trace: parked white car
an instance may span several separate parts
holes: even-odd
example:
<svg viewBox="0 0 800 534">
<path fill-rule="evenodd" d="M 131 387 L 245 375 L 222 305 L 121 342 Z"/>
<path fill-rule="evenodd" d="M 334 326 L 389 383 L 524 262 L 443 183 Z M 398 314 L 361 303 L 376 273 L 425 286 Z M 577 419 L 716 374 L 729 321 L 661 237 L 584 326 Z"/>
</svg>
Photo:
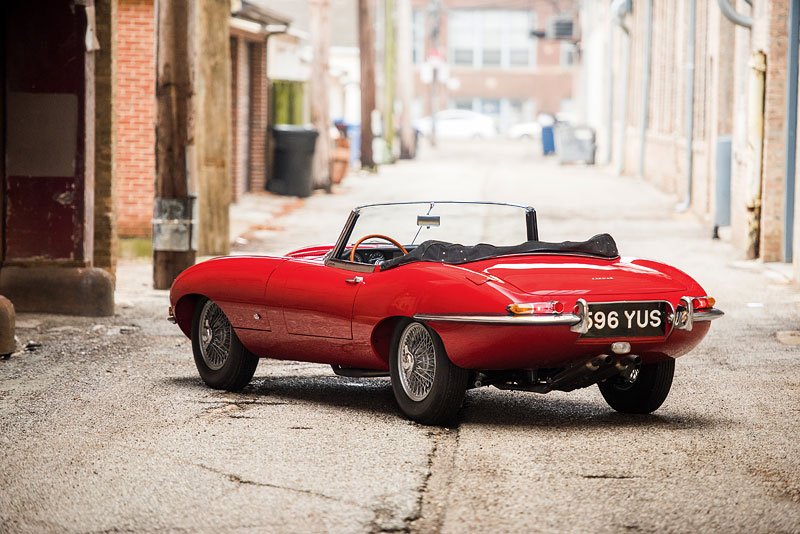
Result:
<svg viewBox="0 0 800 534">
<path fill-rule="evenodd" d="M 518 123 L 508 129 L 508 137 L 512 139 L 519 139 L 528 140 L 540 138 L 542 126 L 537 122 L 528 122 L 524 123 Z"/>
<path fill-rule="evenodd" d="M 436 114 L 436 129 L 437 139 L 490 139 L 497 136 L 497 131 L 493 119 L 485 115 L 468 110 L 454 109 L 442 110 Z M 430 137 L 432 126 L 431 116 L 415 120 L 414 126 L 422 136 Z"/>
</svg>

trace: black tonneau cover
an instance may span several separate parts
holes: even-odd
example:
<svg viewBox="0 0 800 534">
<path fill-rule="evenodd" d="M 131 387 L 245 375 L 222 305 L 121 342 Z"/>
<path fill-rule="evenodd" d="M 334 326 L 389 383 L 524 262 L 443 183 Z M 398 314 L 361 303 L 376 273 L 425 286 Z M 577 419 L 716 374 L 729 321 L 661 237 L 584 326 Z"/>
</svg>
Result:
<svg viewBox="0 0 800 534">
<path fill-rule="evenodd" d="M 451 264 L 462 264 L 504 255 L 523 254 L 572 254 L 585 255 L 609 259 L 616 259 L 619 255 L 615 241 L 609 234 L 598 234 L 586 241 L 580 242 L 567 241 L 559 243 L 552 243 L 540 241 L 528 241 L 519 245 L 500 247 L 483 243 L 472 246 L 468 246 L 432 240 L 425 241 L 406 255 L 381 263 L 381 270 L 386 270 L 402 265 L 415 262 L 435 262 Z"/>
</svg>

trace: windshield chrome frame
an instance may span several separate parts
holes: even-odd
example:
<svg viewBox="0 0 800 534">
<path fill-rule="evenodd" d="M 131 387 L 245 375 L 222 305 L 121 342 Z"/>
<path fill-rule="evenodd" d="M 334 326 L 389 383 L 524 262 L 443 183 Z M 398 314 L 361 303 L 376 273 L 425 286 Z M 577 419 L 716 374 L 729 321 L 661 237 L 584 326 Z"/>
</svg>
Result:
<svg viewBox="0 0 800 534">
<path fill-rule="evenodd" d="M 421 205 L 428 204 L 432 206 L 438 204 L 488 205 L 493 206 L 504 206 L 522 209 L 525 213 L 526 221 L 527 239 L 530 241 L 539 239 L 536 212 L 533 207 L 524 205 L 498 202 L 466 201 L 434 201 L 411 201 L 367 204 L 355 207 L 350 214 L 335 245 L 325 257 L 325 265 L 331 265 L 342 268 L 362 272 L 374 272 L 375 266 L 371 264 L 363 264 L 340 259 L 341 253 L 345 250 L 359 216 L 362 209 L 366 208 L 420 204 Z"/>
</svg>

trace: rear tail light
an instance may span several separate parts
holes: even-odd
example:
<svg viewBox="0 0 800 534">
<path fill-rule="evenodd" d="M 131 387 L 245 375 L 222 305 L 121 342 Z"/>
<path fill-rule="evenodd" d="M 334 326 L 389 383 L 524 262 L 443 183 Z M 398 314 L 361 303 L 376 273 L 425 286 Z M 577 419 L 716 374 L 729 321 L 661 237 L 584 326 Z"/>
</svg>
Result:
<svg viewBox="0 0 800 534">
<path fill-rule="evenodd" d="M 692 308 L 695 310 L 699 310 L 704 309 L 713 308 L 716 302 L 713 297 L 697 297 L 692 299 Z"/>
<path fill-rule="evenodd" d="M 545 302 L 523 303 L 516 303 L 510 304 L 507 308 L 508 311 L 516 315 L 551 315 L 563 313 L 564 308 L 564 304 L 559 301 L 549 301 Z"/>
</svg>

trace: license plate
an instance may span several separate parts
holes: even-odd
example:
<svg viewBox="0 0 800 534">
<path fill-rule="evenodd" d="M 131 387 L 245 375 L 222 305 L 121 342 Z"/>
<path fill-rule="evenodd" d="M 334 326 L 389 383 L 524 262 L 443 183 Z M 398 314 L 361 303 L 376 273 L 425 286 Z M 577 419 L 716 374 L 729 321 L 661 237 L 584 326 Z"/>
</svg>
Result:
<svg viewBox="0 0 800 534">
<path fill-rule="evenodd" d="M 666 302 L 620 302 L 618 303 L 594 303 L 588 305 L 589 329 L 582 337 L 593 338 L 641 337 L 660 337 L 665 336 L 668 312 Z"/>
</svg>

